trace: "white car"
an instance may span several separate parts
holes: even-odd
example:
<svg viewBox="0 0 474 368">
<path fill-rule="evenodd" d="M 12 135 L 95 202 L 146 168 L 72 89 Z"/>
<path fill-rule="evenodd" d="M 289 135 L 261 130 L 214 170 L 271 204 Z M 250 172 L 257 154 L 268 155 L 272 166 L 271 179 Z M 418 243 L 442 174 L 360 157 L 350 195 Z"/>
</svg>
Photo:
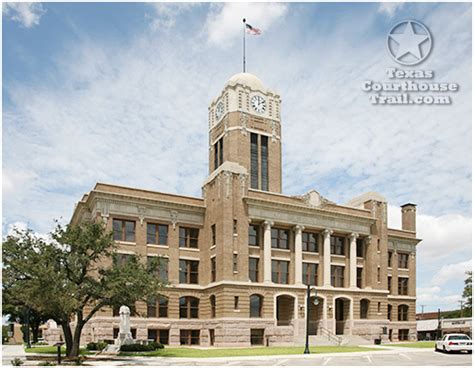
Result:
<svg viewBox="0 0 474 368">
<path fill-rule="evenodd" d="M 446 353 L 455 352 L 465 351 L 470 354 L 472 353 L 472 342 L 471 338 L 467 335 L 463 334 L 445 334 L 442 339 L 436 342 L 435 347 L 435 351 L 442 351 Z"/>
</svg>

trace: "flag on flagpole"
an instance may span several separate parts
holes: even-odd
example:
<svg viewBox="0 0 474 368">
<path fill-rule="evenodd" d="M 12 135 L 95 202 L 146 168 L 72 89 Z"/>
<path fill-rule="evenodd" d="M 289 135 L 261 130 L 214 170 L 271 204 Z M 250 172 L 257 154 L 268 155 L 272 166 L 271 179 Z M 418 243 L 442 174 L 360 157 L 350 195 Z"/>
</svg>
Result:
<svg viewBox="0 0 474 368">
<path fill-rule="evenodd" d="M 259 35 L 261 34 L 261 30 L 257 28 L 251 26 L 250 24 L 246 23 L 245 22 L 247 33 L 254 35 Z"/>
</svg>

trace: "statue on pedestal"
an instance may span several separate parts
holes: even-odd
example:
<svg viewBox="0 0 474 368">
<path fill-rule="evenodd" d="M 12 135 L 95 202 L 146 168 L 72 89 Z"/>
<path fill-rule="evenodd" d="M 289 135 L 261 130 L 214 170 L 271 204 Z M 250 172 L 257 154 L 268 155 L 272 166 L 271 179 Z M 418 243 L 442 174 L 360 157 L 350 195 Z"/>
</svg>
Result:
<svg viewBox="0 0 474 368">
<path fill-rule="evenodd" d="M 117 339 L 114 344 L 120 346 L 124 345 L 133 344 L 134 342 L 131 332 L 130 327 L 130 311 L 129 307 L 125 306 L 121 306 L 119 310 L 120 320 L 119 330 L 119 334 Z"/>
</svg>

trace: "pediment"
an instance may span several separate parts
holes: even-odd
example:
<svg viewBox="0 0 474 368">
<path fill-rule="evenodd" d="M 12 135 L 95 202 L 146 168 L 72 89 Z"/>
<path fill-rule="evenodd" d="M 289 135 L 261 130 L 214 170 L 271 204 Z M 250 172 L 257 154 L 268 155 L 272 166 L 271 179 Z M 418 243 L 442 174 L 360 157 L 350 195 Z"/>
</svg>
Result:
<svg viewBox="0 0 474 368">
<path fill-rule="evenodd" d="M 311 190 L 304 195 L 300 196 L 304 203 L 310 207 L 319 208 L 317 207 L 322 207 L 327 204 L 334 204 L 334 203 L 323 197 L 320 193 L 315 190 Z"/>
</svg>

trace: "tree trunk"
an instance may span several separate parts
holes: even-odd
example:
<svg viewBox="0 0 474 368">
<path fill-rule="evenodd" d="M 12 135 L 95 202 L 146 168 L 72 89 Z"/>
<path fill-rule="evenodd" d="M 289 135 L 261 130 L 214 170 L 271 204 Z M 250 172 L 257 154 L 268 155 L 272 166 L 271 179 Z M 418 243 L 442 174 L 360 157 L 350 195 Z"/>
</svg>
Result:
<svg viewBox="0 0 474 368">
<path fill-rule="evenodd" d="M 73 345 L 73 339 L 71 329 L 69 324 L 68 322 L 66 323 L 61 324 L 63 331 L 65 341 L 66 345 L 66 354 L 69 358 L 71 355 L 71 353 Z"/>
<path fill-rule="evenodd" d="M 82 331 L 83 325 L 82 321 L 80 322 L 78 321 L 75 328 L 72 347 L 69 357 L 74 358 L 72 357 L 77 357 L 79 356 L 80 348 L 80 339 Z"/>
<path fill-rule="evenodd" d="M 40 326 L 39 322 L 36 319 L 31 325 L 32 337 L 33 343 L 37 343 L 38 341 L 39 332 Z"/>
</svg>

